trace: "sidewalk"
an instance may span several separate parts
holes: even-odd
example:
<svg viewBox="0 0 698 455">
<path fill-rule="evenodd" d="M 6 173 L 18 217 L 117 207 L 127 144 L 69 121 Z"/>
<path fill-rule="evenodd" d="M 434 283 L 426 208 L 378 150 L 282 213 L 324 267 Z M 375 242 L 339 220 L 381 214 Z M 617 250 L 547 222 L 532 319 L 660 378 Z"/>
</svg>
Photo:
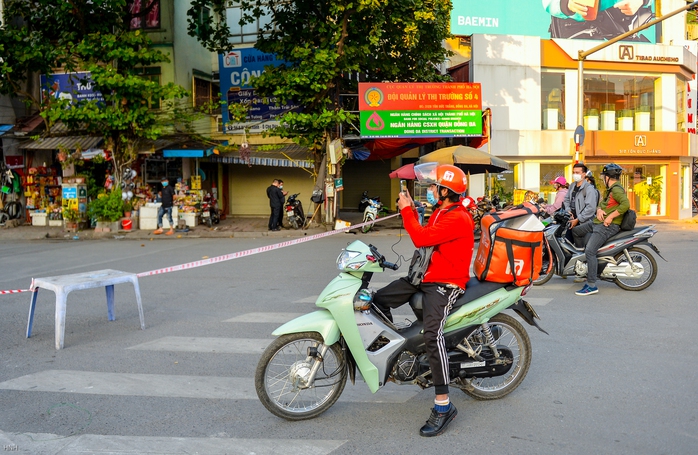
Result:
<svg viewBox="0 0 698 455">
<path fill-rule="evenodd" d="M 333 230 L 334 225 L 328 226 L 315 224 L 306 230 L 283 229 L 277 232 L 267 231 L 268 217 L 229 217 L 210 229 L 204 225 L 199 225 L 186 232 L 175 231 L 174 235 L 153 235 L 151 230 L 138 230 L 98 233 L 91 229 L 79 231 L 77 234 L 68 232 L 63 227 L 43 227 L 27 225 L 20 225 L 16 227 L 0 227 L 0 241 L 23 240 L 41 240 L 52 239 L 67 240 L 126 239 L 140 240 L 149 239 L 198 238 L 251 238 L 267 236 L 274 238 L 301 237 Z M 659 230 L 663 228 L 694 229 L 698 230 L 698 214 L 691 219 L 683 220 L 661 220 L 639 217 L 638 225 L 655 224 Z M 397 216 L 381 222 L 380 217 L 368 235 L 386 235 L 397 234 L 402 226 L 402 219 Z M 357 211 L 342 211 L 339 218 L 354 225 L 362 222 L 362 214 Z"/>
<path fill-rule="evenodd" d="M 0 241 L 23 240 L 40 240 L 53 239 L 68 240 L 125 239 L 141 240 L 146 239 L 201 238 L 250 238 L 267 236 L 272 238 L 301 237 L 333 230 L 334 226 L 327 226 L 315 223 L 310 228 L 303 230 L 285 229 L 275 232 L 268 231 L 268 217 L 228 217 L 210 229 L 205 225 L 198 225 L 185 232 L 175 230 L 175 234 L 171 236 L 163 234 L 153 235 L 151 230 L 142 230 L 138 229 L 129 231 L 121 230 L 117 232 L 96 232 L 92 229 L 82 230 L 76 233 L 67 232 L 63 227 L 45 227 L 26 225 L 22 224 L 15 227 L 0 227 Z M 402 226 L 402 220 L 397 216 L 383 222 L 379 218 L 370 233 L 375 234 L 387 234 L 394 233 Z M 341 211 L 340 218 L 344 221 L 348 221 L 353 225 L 362 222 L 362 214 L 355 211 Z"/>
</svg>

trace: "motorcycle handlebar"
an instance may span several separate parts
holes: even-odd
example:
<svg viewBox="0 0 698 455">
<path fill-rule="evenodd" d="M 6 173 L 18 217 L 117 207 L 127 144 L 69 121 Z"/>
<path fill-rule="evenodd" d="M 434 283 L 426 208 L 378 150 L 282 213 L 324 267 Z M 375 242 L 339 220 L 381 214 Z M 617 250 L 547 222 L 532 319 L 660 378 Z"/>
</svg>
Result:
<svg viewBox="0 0 698 455">
<path fill-rule="evenodd" d="M 388 268 L 396 271 L 397 269 L 398 271 L 399 266 L 396 265 L 396 264 L 385 261 L 381 263 L 381 265 L 386 268 Z"/>
<path fill-rule="evenodd" d="M 388 268 L 394 270 L 398 270 L 399 266 L 396 265 L 396 264 L 385 261 L 385 257 L 381 254 L 378 251 L 376 247 L 371 244 L 368 244 L 369 248 L 372 253 L 376 258 L 379 265 L 385 268 Z"/>
</svg>

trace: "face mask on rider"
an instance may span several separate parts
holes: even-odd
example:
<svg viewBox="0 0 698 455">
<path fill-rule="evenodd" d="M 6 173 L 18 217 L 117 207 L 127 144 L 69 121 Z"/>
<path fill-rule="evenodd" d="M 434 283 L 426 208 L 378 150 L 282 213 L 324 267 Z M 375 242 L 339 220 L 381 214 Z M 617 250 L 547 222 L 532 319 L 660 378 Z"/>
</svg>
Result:
<svg viewBox="0 0 698 455">
<path fill-rule="evenodd" d="M 162 186 L 165 187 L 167 187 L 168 186 L 168 182 L 162 182 Z"/>
<path fill-rule="evenodd" d="M 572 177 L 574 182 L 578 182 L 581 181 L 583 176 L 579 174 L 573 174 Z"/>
<path fill-rule="evenodd" d="M 433 191 L 428 189 L 426 195 L 427 201 L 430 205 L 434 205 L 438 202 L 436 197 L 435 196 Z"/>
</svg>

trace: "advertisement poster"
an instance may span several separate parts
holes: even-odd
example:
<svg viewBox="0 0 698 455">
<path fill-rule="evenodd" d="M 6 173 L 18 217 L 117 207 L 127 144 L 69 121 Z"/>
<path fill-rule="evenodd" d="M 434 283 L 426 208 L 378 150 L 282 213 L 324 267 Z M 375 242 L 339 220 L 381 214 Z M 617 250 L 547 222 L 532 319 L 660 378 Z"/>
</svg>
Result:
<svg viewBox="0 0 698 455">
<path fill-rule="evenodd" d="M 507 0 L 491 0 L 484 2 L 477 0 L 454 0 L 451 18 L 451 32 L 455 35 L 489 34 L 538 36 L 545 39 L 555 38 L 597 40 L 608 40 L 655 18 L 656 7 L 654 0 L 650 0 L 645 4 L 636 0 L 574 0 L 523 0 L 513 3 Z M 626 39 L 640 42 L 658 43 L 659 26 L 652 26 L 636 36 Z M 582 16 L 582 8 L 587 10 Z"/>
<path fill-rule="evenodd" d="M 277 99 L 256 96 L 255 91 L 250 84 L 250 79 L 254 76 L 260 76 L 264 70 L 265 66 L 279 66 L 285 62 L 276 58 L 275 54 L 268 54 L 252 48 L 230 51 L 219 55 L 220 86 L 222 97 L 228 104 L 241 103 L 249 105 L 247 122 L 242 123 L 230 123 L 229 113 L 226 104 L 222 108 L 222 114 L 225 134 L 242 134 L 247 127 L 249 133 L 256 134 L 278 126 L 278 121 L 273 120 L 286 112 L 297 110 L 301 107 L 294 103 L 280 104 Z"/>
<path fill-rule="evenodd" d="M 96 101 L 103 103 L 104 99 L 101 93 L 93 89 L 93 83 L 89 72 L 80 72 L 78 73 L 72 73 L 41 75 L 40 82 L 44 97 L 50 97 L 67 100 L 72 104 L 82 101 Z"/>
<path fill-rule="evenodd" d="M 452 137 L 482 136 L 482 120 L 481 87 L 479 83 L 359 83 L 360 135 L 366 138 Z"/>
</svg>

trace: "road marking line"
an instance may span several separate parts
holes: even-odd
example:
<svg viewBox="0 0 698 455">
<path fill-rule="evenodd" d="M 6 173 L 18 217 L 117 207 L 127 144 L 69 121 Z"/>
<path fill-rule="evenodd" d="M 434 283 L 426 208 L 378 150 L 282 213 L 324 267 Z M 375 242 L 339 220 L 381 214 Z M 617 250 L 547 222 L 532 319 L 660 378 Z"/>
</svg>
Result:
<svg viewBox="0 0 698 455">
<path fill-rule="evenodd" d="M 284 323 L 301 316 L 306 313 L 283 313 L 261 312 L 253 312 L 239 315 L 229 319 L 222 321 L 225 322 L 259 323 Z"/>
<path fill-rule="evenodd" d="M 28 453 L 40 453 L 50 455 L 70 455 L 93 454 L 125 455 L 142 454 L 168 454 L 247 455 L 251 454 L 264 455 L 274 455 L 279 453 L 279 448 L 283 446 L 283 453 L 291 455 L 322 455 L 329 454 L 345 444 L 348 440 L 296 439 L 247 439 L 212 437 L 204 438 L 102 435 L 86 434 L 68 437 L 60 435 L 40 433 L 4 433 L 0 430 L 0 439 L 6 449 L 16 447 L 17 452 Z"/>
<path fill-rule="evenodd" d="M 0 390 L 31 391 L 121 396 L 175 397 L 184 398 L 247 400 L 257 400 L 253 378 L 145 374 L 115 373 L 63 370 L 47 370 L 0 383 Z M 356 386 L 348 383 L 340 399 L 345 402 L 382 403 L 405 403 L 421 391 L 416 386 L 400 386 L 390 383 L 373 395 L 363 381 L 357 381 Z"/>
<path fill-rule="evenodd" d="M 271 343 L 272 339 L 253 339 L 231 338 L 201 337 L 185 337 L 169 336 L 133 346 L 127 348 L 133 350 L 164 351 L 189 352 L 216 353 L 249 354 L 261 354 L 267 346 Z"/>
</svg>

